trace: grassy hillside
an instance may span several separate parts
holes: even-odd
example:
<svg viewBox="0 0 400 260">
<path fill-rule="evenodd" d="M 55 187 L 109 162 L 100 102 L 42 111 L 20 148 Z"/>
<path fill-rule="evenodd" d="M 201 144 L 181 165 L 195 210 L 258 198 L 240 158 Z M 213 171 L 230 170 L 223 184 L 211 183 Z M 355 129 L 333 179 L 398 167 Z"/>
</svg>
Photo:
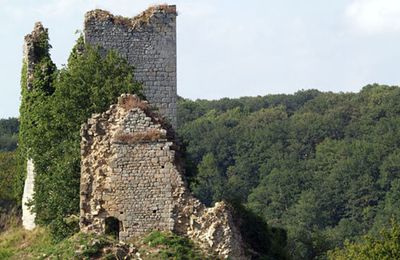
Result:
<svg viewBox="0 0 400 260">
<path fill-rule="evenodd" d="M 0 233 L 0 259 L 8 259 L 12 260 L 31 259 L 105 259 L 109 260 L 116 259 L 126 259 L 123 257 L 130 257 L 130 259 L 141 259 L 145 260 L 168 259 L 185 260 L 216 259 L 215 257 L 209 256 L 205 256 L 193 243 L 186 239 L 169 233 L 153 232 L 143 239 L 139 239 L 130 243 L 119 243 L 112 237 L 92 235 L 78 233 L 69 238 L 55 244 L 51 238 L 49 231 L 44 228 L 38 228 L 33 231 L 26 231 L 21 228 L 13 228 L 4 233 Z"/>
</svg>

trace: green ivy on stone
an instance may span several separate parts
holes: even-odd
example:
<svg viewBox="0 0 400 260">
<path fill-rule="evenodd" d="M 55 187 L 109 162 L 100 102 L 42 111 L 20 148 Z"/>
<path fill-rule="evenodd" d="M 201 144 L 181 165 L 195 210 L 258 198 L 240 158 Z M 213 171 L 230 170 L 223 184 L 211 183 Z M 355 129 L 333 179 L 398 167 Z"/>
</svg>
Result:
<svg viewBox="0 0 400 260">
<path fill-rule="evenodd" d="M 104 112 L 111 104 L 116 103 L 118 96 L 123 93 L 134 93 L 143 97 L 140 84 L 134 81 L 133 68 L 115 52 L 109 52 L 103 56 L 99 48 L 83 44 L 83 37 L 79 38 L 69 57 L 67 66 L 57 70 L 50 57 L 49 51 L 51 47 L 48 43 L 48 36 L 42 38 L 47 43 L 40 43 L 38 62 L 34 66 L 34 78 L 31 91 L 26 88 L 26 64 L 23 65 L 21 82 L 22 88 L 22 101 L 20 111 L 21 121 L 19 150 L 20 171 L 24 172 L 27 158 L 32 158 L 35 164 L 36 175 L 35 179 L 34 210 L 37 214 L 36 223 L 42 225 L 48 225 L 55 239 L 59 240 L 71 234 L 77 230 L 77 226 L 68 224 L 65 219 L 72 215 L 79 214 L 80 155 L 80 126 L 94 113 Z"/>
</svg>

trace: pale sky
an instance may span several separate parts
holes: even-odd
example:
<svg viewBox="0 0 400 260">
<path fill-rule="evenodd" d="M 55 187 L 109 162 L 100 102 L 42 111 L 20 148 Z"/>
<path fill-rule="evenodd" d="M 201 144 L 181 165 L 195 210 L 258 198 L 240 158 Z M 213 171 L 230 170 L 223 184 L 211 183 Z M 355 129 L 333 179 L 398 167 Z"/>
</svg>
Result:
<svg viewBox="0 0 400 260">
<path fill-rule="evenodd" d="M 177 19 L 178 69 L 178 95 L 188 98 L 216 99 L 224 97 L 254 96 L 275 93 L 293 93 L 301 89 L 315 88 L 322 91 L 347 92 L 358 92 L 365 84 L 376 83 L 398 85 L 400 81 L 400 47 L 400 0 L 304 0 L 254 0 L 244 1 L 222 0 L 172 0 L 167 4 L 176 4 L 179 15 Z M 0 41 L 2 53 L 0 60 L 0 118 L 18 115 L 23 37 L 32 30 L 35 21 L 41 21 L 49 30 L 53 59 L 59 67 L 64 64 L 77 37 L 75 32 L 82 29 L 84 13 L 89 10 L 97 8 L 106 9 L 117 15 L 134 16 L 149 6 L 158 2 L 142 0 L 0 0 Z"/>
</svg>

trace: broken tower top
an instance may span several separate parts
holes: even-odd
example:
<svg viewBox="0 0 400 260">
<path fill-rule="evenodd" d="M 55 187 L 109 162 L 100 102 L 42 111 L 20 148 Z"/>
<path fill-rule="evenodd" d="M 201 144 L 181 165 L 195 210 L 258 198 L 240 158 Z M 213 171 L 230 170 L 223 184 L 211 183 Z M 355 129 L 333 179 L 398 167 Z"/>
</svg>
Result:
<svg viewBox="0 0 400 260">
<path fill-rule="evenodd" d="M 158 112 L 170 122 L 173 127 L 176 127 L 177 121 L 177 81 L 176 50 L 176 6 L 172 5 L 157 5 L 149 8 L 133 18 L 129 18 L 112 15 L 110 12 L 102 10 L 95 10 L 87 12 L 85 16 L 84 29 L 84 37 L 86 43 L 96 46 L 105 51 L 114 50 L 128 61 L 128 63 L 134 67 L 134 73 L 136 80 L 143 83 L 144 93 L 150 104 L 158 109 Z"/>
</svg>

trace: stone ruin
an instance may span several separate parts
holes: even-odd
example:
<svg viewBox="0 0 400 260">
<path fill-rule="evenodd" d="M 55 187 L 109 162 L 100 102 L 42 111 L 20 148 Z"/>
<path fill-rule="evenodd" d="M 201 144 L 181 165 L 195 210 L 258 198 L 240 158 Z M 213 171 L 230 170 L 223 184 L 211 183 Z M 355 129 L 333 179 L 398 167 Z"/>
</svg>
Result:
<svg viewBox="0 0 400 260">
<path fill-rule="evenodd" d="M 215 253 L 224 258 L 239 259 L 246 259 L 244 254 L 242 238 L 233 221 L 229 206 L 222 202 L 218 203 L 212 208 L 207 208 L 197 199 L 193 197 L 189 191 L 185 182 L 179 158 L 179 150 L 174 142 L 173 131 L 166 126 L 161 119 L 150 110 L 147 102 L 143 102 L 136 96 L 124 94 L 119 99 L 117 105 L 112 105 L 109 110 L 101 114 L 95 114 L 81 128 L 81 157 L 80 226 L 82 231 L 104 234 L 111 226 L 112 220 L 116 225 L 120 240 L 126 241 L 154 230 L 169 231 L 189 237 L 204 249 Z"/>
<path fill-rule="evenodd" d="M 43 34 L 47 33 L 47 31 L 40 22 L 36 22 L 31 34 L 26 35 L 24 39 L 23 54 L 24 63 L 26 64 L 26 87 L 28 91 L 32 91 L 32 83 L 34 79 L 34 68 L 38 61 L 37 53 L 39 48 L 40 40 Z M 22 201 L 22 224 L 25 229 L 30 230 L 35 229 L 35 221 L 36 215 L 26 204 L 33 200 L 34 190 L 34 184 L 35 176 L 34 163 L 32 159 L 28 158 L 26 170 L 27 174 L 24 184 L 24 187 Z"/>
<path fill-rule="evenodd" d="M 112 15 L 108 12 L 100 10 L 91 11 L 86 14 L 84 34 L 86 43 L 99 46 L 105 51 L 115 50 L 134 66 L 136 79 L 143 82 L 144 93 L 149 103 L 141 101 L 135 96 L 123 95 L 119 98 L 117 105 L 112 105 L 108 111 L 94 115 L 82 128 L 81 157 L 80 228 L 85 232 L 106 233 L 111 226 L 116 228 L 120 240 L 126 241 L 154 230 L 169 231 L 189 237 L 204 249 L 215 253 L 222 257 L 229 257 L 233 259 L 245 259 L 242 238 L 235 226 L 228 206 L 223 202 L 218 203 L 212 208 L 207 208 L 190 194 L 183 176 L 183 170 L 179 161 L 179 150 L 175 142 L 173 131 L 177 123 L 176 110 L 176 6 L 161 5 L 151 7 L 139 15 L 130 19 Z M 158 114 L 153 113 L 148 105 L 158 108 Z M 163 118 L 167 119 L 169 124 L 165 124 Z"/>
<path fill-rule="evenodd" d="M 120 55 L 125 58 L 130 65 L 135 67 L 135 79 L 143 83 L 144 94 L 153 106 L 158 109 L 160 114 L 167 119 L 174 128 L 177 123 L 176 108 L 177 94 L 176 61 L 176 6 L 170 5 L 161 5 L 151 7 L 137 16 L 131 19 L 113 15 L 103 10 L 94 10 L 86 13 L 84 24 L 84 42 L 99 47 L 104 51 L 115 50 Z M 32 32 L 25 36 L 23 50 L 24 62 L 27 66 L 27 81 L 25 85 L 28 91 L 31 91 L 34 78 L 33 71 L 38 59 L 37 55 L 41 36 L 49 31 L 41 23 L 37 21 Z M 24 187 L 22 220 L 24 228 L 30 230 L 35 227 L 35 215 L 26 204 L 33 199 L 34 189 L 35 169 L 33 160 L 28 157 L 27 174 Z"/>
<path fill-rule="evenodd" d="M 144 93 L 149 102 L 142 101 L 136 96 L 125 94 L 120 97 L 116 105 L 112 105 L 108 111 L 94 115 L 81 128 L 81 179 L 80 202 L 80 227 L 83 232 L 107 233 L 111 229 L 117 232 L 120 240 L 126 241 L 154 230 L 169 231 L 188 237 L 205 250 L 213 252 L 223 258 L 238 259 L 246 259 L 242 238 L 233 221 L 230 207 L 223 202 L 218 203 L 212 208 L 207 208 L 198 200 L 192 196 L 186 185 L 180 161 L 178 147 L 175 143 L 174 132 L 177 123 L 176 62 L 176 6 L 160 5 L 151 7 L 139 15 L 131 19 L 113 15 L 106 11 L 96 10 L 88 12 L 85 16 L 84 29 L 84 39 L 86 43 L 100 47 L 101 51 L 115 50 L 133 66 L 136 80 L 143 83 Z M 48 31 L 38 22 L 33 32 L 25 37 L 24 58 L 27 65 L 27 86 L 30 91 L 35 61 L 35 48 L 40 34 Z M 28 158 L 27 175 L 24 192 L 24 202 L 31 200 L 34 189 L 34 162 Z M 23 203 L 23 226 L 28 229 L 34 228 L 35 215 Z"/>
</svg>

